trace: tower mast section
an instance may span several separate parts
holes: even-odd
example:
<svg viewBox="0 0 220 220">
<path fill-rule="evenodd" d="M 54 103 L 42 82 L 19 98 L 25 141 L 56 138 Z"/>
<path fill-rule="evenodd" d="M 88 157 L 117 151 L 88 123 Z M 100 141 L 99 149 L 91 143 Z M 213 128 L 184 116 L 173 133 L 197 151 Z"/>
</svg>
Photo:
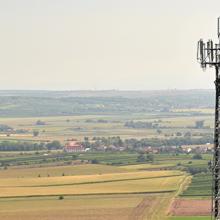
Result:
<svg viewBox="0 0 220 220">
<path fill-rule="evenodd" d="M 212 40 L 209 40 L 205 43 L 201 38 L 198 42 L 197 55 L 197 59 L 201 65 L 201 66 L 204 70 L 208 67 L 207 66 L 216 68 L 215 69 L 215 113 L 214 136 L 214 149 L 212 165 L 212 214 L 211 212 L 212 219 L 216 220 L 220 220 L 220 72 L 219 74 L 220 66 L 220 43 L 215 44 L 214 45 Z M 218 38 L 220 41 L 220 18 L 218 18 Z"/>
</svg>

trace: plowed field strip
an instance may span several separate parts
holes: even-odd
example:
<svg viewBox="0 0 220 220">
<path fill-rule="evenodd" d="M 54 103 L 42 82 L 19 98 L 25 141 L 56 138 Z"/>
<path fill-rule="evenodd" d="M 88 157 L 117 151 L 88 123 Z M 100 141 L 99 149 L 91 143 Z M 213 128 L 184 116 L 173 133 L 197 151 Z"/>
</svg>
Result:
<svg viewBox="0 0 220 220">
<path fill-rule="evenodd" d="M 211 209 L 211 200 L 203 200 L 189 199 L 191 200 L 183 199 L 176 199 L 174 203 L 172 204 L 171 211 L 172 215 L 177 216 L 206 216 L 210 215 Z"/>
<path fill-rule="evenodd" d="M 149 198 L 145 198 L 141 201 L 142 202 L 138 204 L 137 207 L 136 206 L 129 217 L 129 220 L 142 220 L 144 218 L 145 210 L 151 206 L 152 202 L 153 199 L 150 200 Z"/>
</svg>

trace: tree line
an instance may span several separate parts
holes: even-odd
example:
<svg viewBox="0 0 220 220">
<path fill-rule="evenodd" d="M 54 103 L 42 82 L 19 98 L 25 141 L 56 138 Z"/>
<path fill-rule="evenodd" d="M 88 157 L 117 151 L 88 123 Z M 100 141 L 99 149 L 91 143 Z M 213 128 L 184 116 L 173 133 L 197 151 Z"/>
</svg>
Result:
<svg viewBox="0 0 220 220">
<path fill-rule="evenodd" d="M 44 142 L 39 143 L 27 142 L 18 141 L 14 142 L 10 141 L 3 141 L 1 142 L 0 143 L 0 151 L 34 151 L 45 150 L 49 150 L 62 149 L 62 146 L 60 142 L 58 141 L 54 141 L 47 143 L 42 143 Z"/>
<path fill-rule="evenodd" d="M 200 138 L 186 137 L 176 137 L 167 139 L 151 138 L 136 139 L 134 138 L 126 139 L 124 140 L 119 137 L 121 136 L 107 137 L 93 137 L 91 140 L 87 137 L 85 137 L 83 144 L 84 146 L 95 150 L 101 147 L 107 147 L 107 149 L 112 147 L 113 146 L 117 148 L 122 147 L 123 147 L 129 150 L 134 150 L 149 146 L 154 147 L 178 146 L 187 145 L 196 145 L 209 143 L 213 143 L 213 137 L 208 135 Z"/>
</svg>

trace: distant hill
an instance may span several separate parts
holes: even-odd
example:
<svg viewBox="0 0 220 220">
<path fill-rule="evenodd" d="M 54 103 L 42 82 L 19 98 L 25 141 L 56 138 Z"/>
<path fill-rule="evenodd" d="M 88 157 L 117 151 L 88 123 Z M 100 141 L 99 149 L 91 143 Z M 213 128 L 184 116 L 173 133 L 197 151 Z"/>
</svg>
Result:
<svg viewBox="0 0 220 220">
<path fill-rule="evenodd" d="M 30 91 L 2 90 L 0 93 L 0 117 L 18 117 L 62 115 L 96 114 L 119 114 L 130 113 L 153 112 L 155 111 L 168 112 L 174 108 L 207 108 L 214 107 L 214 90 L 181 90 L 135 91 L 119 91 L 115 90 L 101 91 Z"/>
</svg>

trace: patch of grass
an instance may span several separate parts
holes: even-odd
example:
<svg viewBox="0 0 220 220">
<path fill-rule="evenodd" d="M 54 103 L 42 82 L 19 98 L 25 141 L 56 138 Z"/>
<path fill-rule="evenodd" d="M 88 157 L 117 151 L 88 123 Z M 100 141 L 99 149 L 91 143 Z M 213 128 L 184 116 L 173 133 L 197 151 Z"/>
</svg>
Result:
<svg viewBox="0 0 220 220">
<path fill-rule="evenodd" d="M 186 197 L 197 197 L 195 198 L 204 197 L 210 197 L 211 195 L 211 183 L 212 179 L 211 178 L 211 174 L 203 173 L 198 174 L 194 175 L 190 184 L 186 190 L 181 194 L 181 196 Z"/>
<path fill-rule="evenodd" d="M 211 217 L 207 216 L 194 216 L 188 217 L 189 216 L 185 217 L 172 217 L 168 220 L 211 220 Z"/>
<path fill-rule="evenodd" d="M 83 164 L 81 165 L 60 166 L 47 167 L 31 168 L 32 167 L 26 168 L 20 168 L 16 167 L 11 168 L 10 166 L 7 170 L 0 170 L 0 179 L 5 178 L 3 179 L 14 178 L 32 178 L 37 177 L 40 175 L 42 177 L 49 177 L 58 177 L 62 176 L 63 173 L 65 173 L 65 176 L 84 175 L 88 175 L 112 173 L 118 173 L 127 172 L 126 170 L 120 167 L 104 165 L 102 164 Z"/>
</svg>

